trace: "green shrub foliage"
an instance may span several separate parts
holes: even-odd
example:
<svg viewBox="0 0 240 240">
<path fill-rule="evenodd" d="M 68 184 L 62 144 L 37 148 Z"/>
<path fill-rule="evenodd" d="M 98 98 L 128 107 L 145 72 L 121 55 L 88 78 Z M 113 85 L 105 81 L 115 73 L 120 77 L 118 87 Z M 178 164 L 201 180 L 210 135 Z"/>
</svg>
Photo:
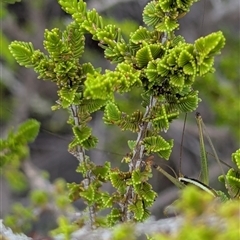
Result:
<svg viewBox="0 0 240 240">
<path fill-rule="evenodd" d="M 233 198 L 239 199 L 240 197 L 240 149 L 237 150 L 237 151 L 232 154 L 232 161 L 235 166 L 229 169 L 225 177 L 224 175 L 219 176 L 219 181 L 224 182 L 228 191 L 228 192 L 232 199 Z"/>
<path fill-rule="evenodd" d="M 123 37 L 120 28 L 111 24 L 105 24 L 103 19 L 95 9 L 87 10 L 86 2 L 74 0 L 59 0 L 62 9 L 72 16 L 73 20 L 63 32 L 57 28 L 45 31 L 43 45 L 48 54 L 35 49 L 32 43 L 15 41 L 11 43 L 10 50 L 17 62 L 22 66 L 35 69 L 39 78 L 54 82 L 58 87 L 58 100 L 53 110 L 63 108 L 71 112 L 68 122 L 72 127 L 74 137 L 69 146 L 69 151 L 76 156 L 79 162 L 78 172 L 82 174 L 84 178 L 82 182 L 69 184 L 70 196 L 71 200 L 82 199 L 88 207 L 90 220 L 92 226 L 114 225 L 118 222 L 131 220 L 142 221 L 150 215 L 148 208 L 153 204 L 156 195 L 148 181 L 152 174 L 151 164 L 144 162 L 144 157 L 156 153 L 167 160 L 170 156 L 173 145 L 173 139 L 164 139 L 161 135 L 162 131 L 167 131 L 172 120 L 178 118 L 180 113 L 190 112 L 196 109 L 200 100 L 198 96 L 198 91 L 194 90 L 193 85 L 197 76 L 204 76 L 208 73 L 214 71 L 213 65 L 215 55 L 219 54 L 225 43 L 224 35 L 219 31 L 198 39 L 193 44 L 187 43 L 183 37 L 175 35 L 174 31 L 178 29 L 178 19 L 188 12 L 194 0 L 183 1 L 162 0 L 152 1 L 146 5 L 143 11 L 143 19 L 145 26 L 141 26 L 127 37 Z M 85 154 L 85 150 L 94 148 L 98 141 L 88 124 L 91 119 L 91 113 L 104 109 L 103 119 L 106 124 L 117 125 L 120 129 L 135 132 L 137 136 L 136 141 L 129 142 L 130 152 L 129 156 L 125 158 L 125 163 L 129 165 L 129 170 L 125 172 L 117 168 L 112 168 L 110 162 L 106 162 L 104 166 L 98 166 Z M 79 63 L 85 48 L 85 34 L 91 34 L 93 39 L 99 43 L 99 47 L 104 50 L 104 57 L 117 66 L 113 70 L 104 70 L 94 68 L 91 63 Z M 142 110 L 137 109 L 132 113 L 124 113 L 119 107 L 115 97 L 116 93 L 123 94 L 137 88 L 141 90 L 142 102 Z M 114 193 L 110 194 L 101 190 L 101 185 L 106 182 L 110 182 L 115 189 Z M 104 221 L 98 217 L 98 212 L 109 207 L 111 211 Z"/>
<path fill-rule="evenodd" d="M 11 129 L 8 133 L 6 139 L 0 139 L 0 164 L 1 174 L 7 179 L 9 183 L 11 188 L 15 191 L 21 191 L 27 189 L 27 180 L 25 175 L 19 170 L 21 166 L 22 161 L 26 159 L 29 155 L 29 150 L 28 143 L 33 142 L 38 134 L 40 126 L 40 123 L 33 119 L 30 119 L 19 125 L 17 130 Z"/>
</svg>

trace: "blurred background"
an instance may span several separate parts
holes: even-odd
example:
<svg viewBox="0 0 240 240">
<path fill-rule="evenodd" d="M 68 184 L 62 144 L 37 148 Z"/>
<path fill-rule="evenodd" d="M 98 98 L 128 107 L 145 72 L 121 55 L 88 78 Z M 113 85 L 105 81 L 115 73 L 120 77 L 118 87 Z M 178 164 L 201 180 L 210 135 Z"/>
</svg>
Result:
<svg viewBox="0 0 240 240">
<path fill-rule="evenodd" d="M 50 82 L 39 80 L 33 70 L 21 67 L 15 62 L 8 49 L 9 43 L 14 40 L 32 42 L 35 48 L 43 50 L 43 35 L 45 29 L 59 28 L 63 30 L 71 20 L 70 16 L 62 11 L 56 0 L 23 0 L 14 4 L 1 3 L 0 13 L 2 30 L 0 60 L 1 67 L 0 86 L 0 122 L 1 138 L 6 137 L 8 129 L 14 127 L 28 118 L 34 118 L 41 122 L 41 129 L 39 135 L 34 143 L 30 144 L 31 153 L 29 159 L 32 169 L 37 173 L 42 170 L 46 171 L 48 182 L 46 186 L 50 186 L 57 178 L 62 178 L 69 182 L 81 182 L 81 176 L 75 171 L 78 164 L 77 160 L 66 150 L 71 138 L 70 127 L 65 123 L 68 117 L 67 113 L 61 110 L 52 112 L 51 107 L 57 99 L 56 92 L 56 86 Z M 231 164 L 231 153 L 240 147 L 240 104 L 239 100 L 240 92 L 240 27 L 239 0 L 228 1 L 220 0 L 202 0 L 192 6 L 191 10 L 180 22 L 179 34 L 183 35 L 188 42 L 193 42 L 198 38 L 212 32 L 222 30 L 226 38 L 226 44 L 221 54 L 216 59 L 216 72 L 196 81 L 194 89 L 199 89 L 201 101 L 197 110 L 201 114 L 218 154 L 219 158 Z M 198 131 L 195 119 L 195 113 L 188 113 L 183 145 L 181 144 L 184 116 L 179 120 L 173 122 L 168 132 L 164 134 L 167 139 L 174 138 L 174 148 L 170 160 L 167 162 L 156 157 L 155 161 L 169 171 L 165 165 L 171 166 L 178 175 L 179 169 L 180 150 L 182 147 L 182 173 L 190 177 L 198 178 L 200 173 L 200 159 L 199 154 Z M 94 134 L 99 137 L 98 149 L 90 152 L 91 159 L 99 165 L 103 164 L 106 160 L 110 160 L 113 166 L 119 166 L 123 157 L 127 154 L 128 150 L 126 139 L 136 139 L 136 134 L 122 133 L 118 128 L 105 126 L 102 122 L 102 113 L 95 114 L 91 123 L 94 129 Z M 148 1 L 144 0 L 90 0 L 86 1 L 89 9 L 94 8 L 108 21 L 122 28 L 125 35 L 138 28 L 138 24 L 143 25 L 142 18 L 142 10 Z M 1 177 L 1 203 L 0 218 L 4 218 L 7 214 L 11 213 L 11 208 L 15 202 L 28 203 L 28 194 L 35 185 L 31 185 L 18 189 L 19 182 L 10 183 L 3 171 Z M 164 217 L 163 209 L 177 198 L 178 190 L 163 176 L 155 171 L 152 181 L 155 190 L 159 195 L 153 207 L 152 211 L 157 218 Z M 86 40 L 87 47 L 81 62 L 90 62 L 96 67 L 113 68 L 115 67 L 103 58 L 102 50 L 98 48 L 97 44 L 87 35 Z M 136 92 L 130 95 L 118 96 L 120 105 L 124 111 L 129 112 L 140 107 L 140 94 Z M 214 159 L 210 159 L 210 185 L 215 188 L 220 189 L 222 185 L 218 183 L 217 176 L 221 173 L 218 165 Z M 31 232 L 44 236 L 49 229 L 39 223 L 31 227 Z M 23 165 L 20 170 L 30 181 L 34 181 L 28 171 L 28 167 Z M 74 206 L 80 210 L 84 207 L 80 200 Z M 54 216 L 51 220 L 55 224 Z M 209 152 L 213 151 L 207 146 Z"/>
</svg>

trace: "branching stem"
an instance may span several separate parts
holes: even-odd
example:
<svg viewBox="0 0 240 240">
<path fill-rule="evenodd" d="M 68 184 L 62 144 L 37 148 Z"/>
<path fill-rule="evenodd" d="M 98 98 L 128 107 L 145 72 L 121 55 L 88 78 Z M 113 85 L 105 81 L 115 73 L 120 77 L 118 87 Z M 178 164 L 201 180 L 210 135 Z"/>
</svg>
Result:
<svg viewBox="0 0 240 240">
<path fill-rule="evenodd" d="M 86 157 L 85 150 L 82 146 L 78 145 L 76 148 L 74 153 L 73 154 L 81 164 L 86 163 Z M 73 103 L 70 107 L 72 117 L 73 117 L 75 126 L 79 126 L 81 125 L 81 121 L 78 116 L 79 116 L 78 111 L 79 111 L 79 107 L 77 105 L 73 105 Z M 96 214 L 94 209 L 95 209 L 94 205 L 88 206 L 90 222 L 92 229 L 95 225 L 95 220 Z M 82 181 L 84 185 L 84 188 L 87 189 L 91 183 L 92 179 L 91 176 L 91 172 L 89 169 L 84 176 L 84 180 Z"/>
<path fill-rule="evenodd" d="M 134 170 L 139 169 L 143 160 L 144 154 L 144 145 L 142 145 L 142 141 L 144 138 L 146 134 L 147 130 L 151 128 L 151 122 L 141 122 L 143 123 L 139 126 L 140 130 L 138 133 L 138 136 L 136 141 L 136 145 L 133 151 L 133 155 L 131 160 L 129 164 L 129 171 L 131 172 Z M 136 193 L 134 193 L 133 187 L 129 186 L 126 191 L 125 198 L 125 204 L 123 204 L 122 209 L 125 214 L 124 215 L 124 219 L 125 217 L 127 221 L 131 221 L 133 217 L 133 214 L 128 209 L 128 204 L 131 204 L 132 200 L 136 198 Z M 157 99 L 152 96 L 151 95 L 149 106 L 146 107 L 146 111 L 145 111 L 143 119 L 149 117 L 152 108 L 156 105 L 157 101 Z"/>
</svg>

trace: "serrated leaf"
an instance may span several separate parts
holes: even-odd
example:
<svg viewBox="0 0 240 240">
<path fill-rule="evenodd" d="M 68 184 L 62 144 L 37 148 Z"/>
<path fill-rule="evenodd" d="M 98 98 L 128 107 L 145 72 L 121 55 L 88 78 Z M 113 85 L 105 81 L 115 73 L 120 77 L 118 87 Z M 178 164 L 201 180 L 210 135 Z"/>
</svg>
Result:
<svg viewBox="0 0 240 240">
<path fill-rule="evenodd" d="M 14 41 L 9 45 L 9 49 L 11 53 L 16 60 L 19 64 L 19 65 L 24 66 L 28 68 L 33 67 L 32 59 L 31 59 L 34 52 L 34 50 L 33 46 L 31 42 L 26 42 Z"/>
<path fill-rule="evenodd" d="M 118 108 L 117 105 L 112 102 L 109 102 L 105 107 L 104 113 L 104 117 L 103 118 L 105 123 L 118 122 L 121 118 L 121 113 Z"/>
<path fill-rule="evenodd" d="M 175 74 L 170 76 L 170 80 L 169 83 L 173 86 L 178 88 L 180 92 L 183 88 L 184 86 L 184 76 L 176 74 Z"/>
<path fill-rule="evenodd" d="M 170 155 L 172 149 L 173 143 L 173 141 L 168 141 L 164 140 L 161 136 L 151 136 L 153 137 L 148 137 L 144 138 L 143 143 L 148 153 L 152 153 L 154 152 L 158 153 L 158 154 L 166 159 L 168 159 Z"/>
<path fill-rule="evenodd" d="M 202 76 L 203 76 L 212 70 L 213 65 L 214 61 L 214 60 L 213 56 L 212 58 L 204 59 L 200 66 L 199 67 L 199 75 Z"/>
<path fill-rule="evenodd" d="M 169 17 L 165 17 L 164 21 L 159 23 L 159 24 L 156 25 L 156 29 L 159 31 L 164 32 L 164 31 L 169 32 L 174 31 L 172 30 L 178 29 L 179 25 L 179 24 L 176 20 L 168 18 Z"/>
<path fill-rule="evenodd" d="M 168 160 L 171 154 L 173 145 L 173 140 L 169 140 L 168 142 L 169 144 L 169 148 L 163 149 L 162 149 L 156 153 L 160 156 L 160 157 L 165 159 Z"/>
<path fill-rule="evenodd" d="M 181 51 L 180 55 L 177 61 L 179 66 L 182 67 L 188 63 L 193 59 L 193 57 L 188 51 L 184 50 L 182 51 Z"/>
<path fill-rule="evenodd" d="M 91 128 L 90 128 L 86 126 L 74 126 L 72 130 L 73 130 L 74 135 L 76 138 L 79 145 L 83 144 L 81 143 L 83 142 L 90 137 L 92 131 Z"/>
<path fill-rule="evenodd" d="M 96 166 L 94 170 L 92 170 L 92 171 L 96 177 L 102 180 L 107 180 L 105 179 L 109 176 L 108 175 L 110 168 L 110 162 L 106 162 L 105 161 L 104 166 Z"/>
<path fill-rule="evenodd" d="M 128 142 L 128 147 L 131 149 L 129 150 L 133 150 L 134 149 L 136 145 L 136 141 L 132 140 L 128 140 L 127 144 Z"/>
<path fill-rule="evenodd" d="M 92 136 L 90 136 L 85 140 L 81 142 L 81 145 L 87 150 L 92 149 L 90 148 L 95 148 L 98 142 L 98 138 L 95 138 L 97 137 L 90 135 Z"/>
<path fill-rule="evenodd" d="M 225 40 L 221 31 L 213 33 L 212 33 L 205 37 L 202 37 L 196 40 L 195 43 L 195 47 L 197 51 L 201 56 L 202 53 L 205 57 L 206 56 L 210 54 L 217 54 L 225 44 Z"/>
<path fill-rule="evenodd" d="M 88 204 L 89 204 L 93 203 L 95 199 L 95 195 L 96 189 L 93 189 L 95 188 L 91 185 L 89 185 L 88 188 L 84 189 L 84 191 L 81 191 L 79 194 L 82 198 L 88 202 Z"/>
<path fill-rule="evenodd" d="M 132 177 L 133 185 L 136 185 L 141 183 L 142 181 L 141 177 L 141 173 L 139 169 L 135 170 L 132 172 Z"/>
<path fill-rule="evenodd" d="M 240 170 L 240 149 L 239 149 L 234 153 L 232 155 L 232 160 L 236 165 L 239 170 Z"/>
<path fill-rule="evenodd" d="M 159 44 L 152 44 L 147 46 L 146 46 L 137 51 L 136 56 L 137 63 L 140 68 L 144 67 L 145 66 L 151 61 L 157 58 L 159 58 L 163 55 L 164 51 L 161 45 Z"/>
<path fill-rule="evenodd" d="M 103 205 L 105 208 L 109 208 L 112 207 L 113 203 L 113 197 L 111 197 L 111 195 L 109 193 L 105 192 L 101 194 L 101 199 L 103 203 Z"/>
<path fill-rule="evenodd" d="M 25 142 L 30 142 L 34 141 L 37 136 L 39 132 L 40 127 L 40 123 L 36 120 L 34 119 L 30 119 L 22 123 L 18 128 L 18 130 L 16 134 L 16 139 L 19 139 L 20 142 L 21 140 L 20 139 L 24 139 Z"/>
<path fill-rule="evenodd" d="M 68 13 L 72 15 L 73 14 L 75 18 L 77 18 L 78 22 L 79 21 L 81 20 L 78 18 L 79 15 L 84 19 L 86 11 L 86 3 L 84 1 L 80 0 L 81 1 L 75 0 L 69 1 L 63 0 L 59 0 L 59 3 L 64 10 Z"/>
<path fill-rule="evenodd" d="M 142 218 L 144 214 L 144 209 L 143 204 L 141 200 L 138 200 L 137 202 L 128 206 L 128 210 L 133 212 L 134 214 L 134 218 L 139 221 L 143 219 Z"/>
<path fill-rule="evenodd" d="M 151 38 L 152 40 L 152 36 L 151 32 L 150 32 L 145 28 L 141 26 L 140 25 L 139 29 L 136 30 L 131 36 L 131 38 L 130 38 L 133 43 L 138 44 L 146 41 L 147 43 Z"/>
<path fill-rule="evenodd" d="M 197 97 L 198 92 L 193 92 L 189 94 L 184 96 L 184 97 L 179 98 L 177 107 L 178 107 L 180 111 L 185 112 L 190 112 L 196 109 L 198 105 L 199 100 L 198 95 Z"/>
<path fill-rule="evenodd" d="M 162 21 L 162 17 L 164 16 L 164 12 L 160 10 L 162 9 L 156 8 L 156 3 L 152 1 L 145 6 L 145 7 L 143 11 L 143 21 L 146 25 L 151 26 L 155 26 L 160 22 Z"/>
<path fill-rule="evenodd" d="M 84 51 L 85 38 L 78 24 L 75 23 L 77 22 L 74 22 L 69 25 L 68 25 L 67 29 L 64 33 L 65 36 L 64 43 L 66 43 L 71 51 L 73 57 L 76 58 L 80 58 L 82 55 Z"/>
<path fill-rule="evenodd" d="M 76 93 L 77 89 L 71 88 L 73 89 L 68 89 L 62 88 L 59 92 L 59 94 L 61 98 L 61 104 L 63 108 L 67 108 L 73 103 Z"/>
<path fill-rule="evenodd" d="M 94 68 L 91 63 L 85 63 L 83 64 L 82 65 L 82 71 L 83 75 L 86 75 L 87 73 L 94 74 L 94 72 L 95 70 L 99 72 L 100 73 L 101 72 L 101 68 L 99 69 L 94 69 Z"/>
<path fill-rule="evenodd" d="M 159 74 L 157 68 L 157 62 L 155 61 L 150 61 L 148 64 L 147 68 L 145 69 L 146 75 L 148 78 L 148 79 L 150 82 L 155 81 L 159 78 Z"/>
<path fill-rule="evenodd" d="M 195 75 L 196 73 L 196 64 L 195 66 L 194 62 L 190 62 L 186 64 L 183 66 L 183 72 L 188 75 Z"/>
<path fill-rule="evenodd" d="M 142 198 L 145 200 L 145 203 L 148 202 L 148 205 L 152 205 L 150 204 L 154 202 L 154 201 L 157 196 L 156 191 L 155 193 L 152 189 L 152 186 L 148 183 L 147 182 L 143 182 L 141 185 L 141 189 L 139 189 L 138 193 L 141 197 Z"/>
<path fill-rule="evenodd" d="M 126 182 L 124 178 L 119 170 L 111 170 L 109 173 L 109 178 L 111 182 L 113 187 L 117 189 L 118 191 L 122 193 L 123 192 L 126 190 Z"/>
<path fill-rule="evenodd" d="M 97 100 L 89 99 L 83 99 L 81 102 L 80 107 L 80 111 L 83 112 L 87 112 L 91 113 L 95 112 L 104 106 L 107 102 L 106 100 L 96 99 Z"/>
<path fill-rule="evenodd" d="M 158 62 L 157 66 L 157 70 L 160 76 L 164 77 L 169 75 L 170 71 L 170 67 L 164 63 L 164 58 L 163 60 Z"/>
</svg>

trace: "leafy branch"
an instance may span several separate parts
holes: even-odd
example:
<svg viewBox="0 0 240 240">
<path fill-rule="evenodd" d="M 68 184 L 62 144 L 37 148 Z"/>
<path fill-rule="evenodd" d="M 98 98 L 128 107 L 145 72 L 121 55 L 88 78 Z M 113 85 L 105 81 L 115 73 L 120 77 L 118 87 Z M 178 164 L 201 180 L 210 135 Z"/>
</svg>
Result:
<svg viewBox="0 0 240 240">
<path fill-rule="evenodd" d="M 225 43 L 224 35 L 220 32 L 212 33 L 208 36 L 197 39 L 193 44 L 187 43 L 183 37 L 174 34 L 179 25 L 178 20 L 188 12 L 195 0 L 181 1 L 150 1 L 143 10 L 143 20 L 147 27 L 141 26 L 129 35 L 127 39 L 122 36 L 121 29 L 111 24 L 105 24 L 103 18 L 94 10 L 87 10 L 86 2 L 74 0 L 58 0 L 61 7 L 72 16 L 73 20 L 63 32 L 56 28 L 45 31 L 43 45 L 48 54 L 34 49 L 32 43 L 15 41 L 10 44 L 10 51 L 20 65 L 34 69 L 41 79 L 53 81 L 58 87 L 58 97 L 57 104 L 51 108 L 55 110 L 62 108 L 69 110 L 69 118 L 68 122 L 72 127 L 74 137 L 69 146 L 69 150 L 79 161 L 78 171 L 83 175 L 84 179 L 79 183 L 69 184 L 70 196 L 71 200 L 83 199 L 88 207 L 91 227 L 114 225 L 120 221 L 142 221 L 150 215 L 148 208 L 153 204 L 156 195 L 148 181 L 152 175 L 152 167 L 144 161 L 144 157 L 154 153 L 168 160 L 173 146 L 173 140 L 165 140 L 161 135 L 161 131 L 167 131 L 171 122 L 179 117 L 182 112 L 190 112 L 196 109 L 199 101 L 198 91 L 194 90 L 193 85 L 197 76 L 204 76 L 208 73 L 214 71 L 213 65 L 215 55 L 219 54 Z M 111 168 L 111 163 L 107 162 L 104 166 L 98 166 L 86 155 L 85 151 L 96 146 L 98 139 L 92 135 L 92 130 L 88 125 L 94 112 L 104 110 L 104 123 L 110 125 L 117 125 L 122 129 L 137 133 L 136 141 L 129 141 L 130 157 L 124 159 L 129 168 L 126 173 L 117 168 Z M 85 34 L 91 34 L 93 40 L 97 41 L 100 48 L 104 49 L 104 57 L 117 66 L 114 70 L 106 70 L 105 72 L 93 67 L 91 63 L 79 63 L 85 48 Z M 116 93 L 122 94 L 132 91 L 137 88 L 141 90 L 143 112 L 140 108 L 128 115 L 121 110 L 115 98 Z M 109 181 L 116 190 L 112 195 L 103 191 L 100 186 Z M 96 214 L 101 210 L 111 208 L 110 214 L 103 220 Z"/>
</svg>

